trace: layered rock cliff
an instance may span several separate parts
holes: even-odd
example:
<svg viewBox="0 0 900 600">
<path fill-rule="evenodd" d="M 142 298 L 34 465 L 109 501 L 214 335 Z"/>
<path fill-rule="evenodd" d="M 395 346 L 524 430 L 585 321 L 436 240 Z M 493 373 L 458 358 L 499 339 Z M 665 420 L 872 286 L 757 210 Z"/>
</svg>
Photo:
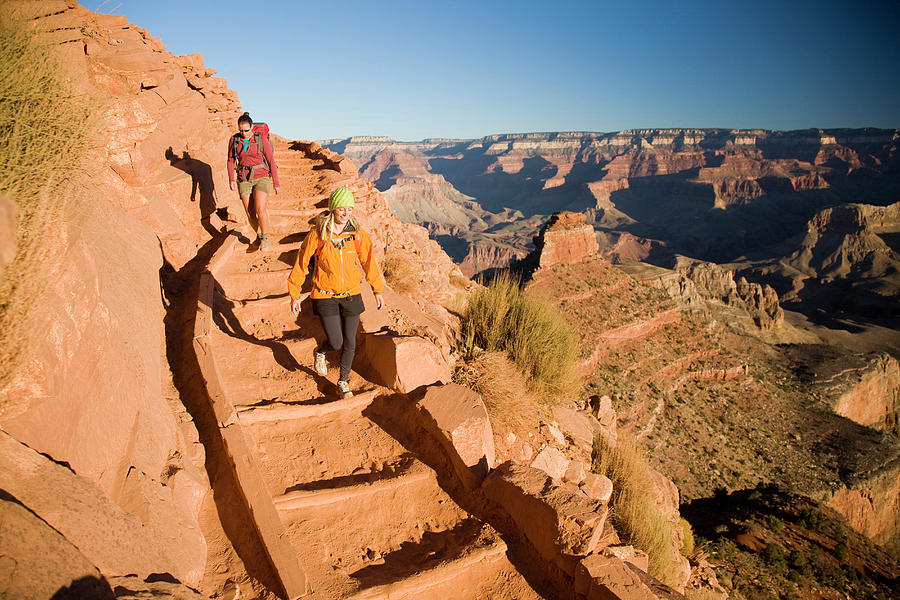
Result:
<svg viewBox="0 0 900 600">
<path fill-rule="evenodd" d="M 883 204 L 892 201 L 897 185 L 897 130 L 810 130 L 796 131 L 675 129 L 671 130 L 633 130 L 611 133 L 574 132 L 496 135 L 476 140 L 424 140 L 420 142 L 399 142 L 386 138 L 351 138 L 324 142 L 365 166 L 366 177 L 390 194 L 401 194 L 406 183 L 397 178 L 408 167 L 411 173 L 440 175 L 443 179 L 435 188 L 435 201 L 439 206 L 459 192 L 472 199 L 488 213 L 497 213 L 505 208 L 521 211 L 523 219 L 540 214 L 544 220 L 558 210 L 589 210 L 594 224 L 601 230 L 627 232 L 659 240 L 676 252 L 707 261 L 722 262 L 772 245 L 800 232 L 817 208 L 849 201 Z M 406 155 L 405 161 L 387 167 L 383 155 Z"/>
</svg>

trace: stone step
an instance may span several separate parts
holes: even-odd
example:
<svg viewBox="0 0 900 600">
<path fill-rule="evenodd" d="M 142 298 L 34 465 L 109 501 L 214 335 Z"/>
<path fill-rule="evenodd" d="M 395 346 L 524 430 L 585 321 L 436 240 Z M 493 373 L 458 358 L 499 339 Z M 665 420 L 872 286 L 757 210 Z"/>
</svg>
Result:
<svg viewBox="0 0 900 600">
<path fill-rule="evenodd" d="M 521 600 L 536 600 L 540 598 L 516 571 L 506 556 L 507 547 L 494 530 L 471 518 L 462 521 L 450 530 L 426 533 L 418 543 L 409 543 L 397 551 L 386 554 L 352 575 L 362 588 L 345 597 L 349 600 L 410 600 L 424 598 L 437 598 L 449 600 L 480 600 L 493 597 L 514 598 Z"/>
<path fill-rule="evenodd" d="M 282 263 L 278 266 L 284 267 L 267 271 L 244 272 L 236 271 L 235 267 L 240 268 L 240 261 L 232 260 L 225 268 L 221 274 L 217 277 L 217 281 L 227 297 L 237 300 L 250 300 L 277 294 L 287 293 L 287 279 L 291 270 L 288 266 Z M 235 252 L 243 252 L 240 246 Z"/>
<path fill-rule="evenodd" d="M 406 466 L 405 473 L 380 479 L 374 478 L 372 474 L 366 474 L 355 478 L 364 482 L 327 488 L 294 490 L 273 498 L 276 508 L 283 513 L 292 513 L 339 503 L 354 502 L 359 503 L 368 502 L 375 496 L 396 491 L 401 488 L 419 486 L 430 487 L 435 478 L 432 471 L 419 465 L 419 469 Z M 314 482 L 303 487 L 310 488 L 321 484 L 321 482 Z M 408 456 L 405 460 L 409 464 L 413 460 Z M 341 480 L 353 480 L 352 476 Z M 286 515 L 285 519 L 294 518 Z"/>
<path fill-rule="evenodd" d="M 300 485 L 281 495 L 273 495 L 273 501 L 288 534 L 295 543 L 312 534 L 327 541 L 336 555 L 344 557 L 344 562 L 350 563 L 358 548 L 369 548 L 382 555 L 395 550 L 411 540 L 419 544 L 425 532 L 447 530 L 457 526 L 467 515 L 438 485 L 434 471 L 407 453 L 395 468 L 386 468 L 382 471 L 315 481 Z"/>
<path fill-rule="evenodd" d="M 289 491 L 323 487 L 320 481 L 343 482 L 356 482 L 389 477 L 409 468 L 409 454 L 403 446 L 363 414 L 365 401 L 372 399 L 370 394 L 362 393 L 349 400 L 336 400 L 313 405 L 292 407 L 277 407 L 273 414 L 264 414 L 266 419 L 284 411 L 292 417 L 302 413 L 308 416 L 301 418 L 262 420 L 247 420 L 242 412 L 240 418 L 244 431 L 254 446 L 266 484 L 273 496 L 279 496 Z"/>
<path fill-rule="evenodd" d="M 262 406 L 246 407 L 238 410 L 241 423 L 247 425 L 265 423 L 307 420 L 317 418 L 328 417 L 339 413 L 348 412 L 359 414 L 370 404 L 379 390 L 370 390 L 346 399 L 341 399 L 322 404 L 289 404 L 278 402 Z M 311 350 L 314 344 L 309 344 Z"/>
<path fill-rule="evenodd" d="M 487 597 L 480 591 L 484 584 L 498 578 L 501 570 L 514 571 L 506 556 L 506 544 L 500 541 L 494 545 L 482 548 L 460 558 L 414 574 L 394 582 L 374 586 L 348 596 L 346 600 L 416 600 L 422 598 L 439 598 L 449 600 L 480 600 Z"/>
</svg>

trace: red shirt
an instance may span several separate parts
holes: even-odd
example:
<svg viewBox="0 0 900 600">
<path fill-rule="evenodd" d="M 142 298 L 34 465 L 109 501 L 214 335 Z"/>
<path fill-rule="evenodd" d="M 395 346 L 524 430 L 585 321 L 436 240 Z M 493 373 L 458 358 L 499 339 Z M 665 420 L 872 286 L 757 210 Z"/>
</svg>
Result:
<svg viewBox="0 0 900 600">
<path fill-rule="evenodd" d="M 265 160 L 271 168 L 271 176 L 275 187 L 280 187 L 277 167 L 274 161 L 274 154 L 272 146 L 267 137 L 262 137 L 263 156 L 259 152 L 253 136 L 248 140 L 243 139 L 238 133 L 239 142 L 245 142 L 244 146 L 239 146 L 238 153 L 235 157 L 234 137 L 230 138 L 228 144 L 228 162 L 227 166 L 230 183 L 235 182 L 235 175 L 236 161 L 238 168 L 262 165 L 254 171 L 253 179 L 270 176 L 270 172 L 265 166 Z"/>
</svg>

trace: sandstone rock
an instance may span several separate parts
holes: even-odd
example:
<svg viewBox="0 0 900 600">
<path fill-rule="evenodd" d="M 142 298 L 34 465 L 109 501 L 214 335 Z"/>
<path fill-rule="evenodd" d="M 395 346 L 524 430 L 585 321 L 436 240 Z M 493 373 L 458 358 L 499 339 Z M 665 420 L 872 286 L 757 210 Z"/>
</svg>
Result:
<svg viewBox="0 0 900 600">
<path fill-rule="evenodd" d="M 614 426 L 616 422 L 616 413 L 613 407 L 611 398 L 607 395 L 601 396 L 591 396 L 589 401 L 591 409 L 601 426 L 606 427 Z"/>
<path fill-rule="evenodd" d="M 570 461 L 558 449 L 548 446 L 539 452 L 530 466 L 541 470 L 554 479 L 561 480 L 567 471 Z"/>
<path fill-rule="evenodd" d="M 649 566 L 649 557 L 646 552 L 635 548 L 630 545 L 611 545 L 603 550 L 603 554 L 607 556 L 613 556 L 623 561 L 633 565 L 642 571 L 648 572 Z"/>
<path fill-rule="evenodd" d="M 488 269 L 505 267 L 515 260 L 523 258 L 527 253 L 524 249 L 512 247 L 507 244 L 495 243 L 488 240 L 480 240 L 470 244 L 468 250 L 459 265 L 460 271 L 467 277 L 473 277 L 477 274 Z"/>
<path fill-rule="evenodd" d="M 783 322 L 784 315 L 779 303 L 778 295 L 770 286 L 751 283 L 742 276 L 735 281 L 733 272 L 729 269 L 713 264 L 679 258 L 676 270 L 686 276 L 696 287 L 696 291 L 703 297 L 746 311 L 758 328 L 771 330 Z"/>
<path fill-rule="evenodd" d="M 574 587 L 576 599 L 581 600 L 657 600 L 657 596 L 643 583 L 640 577 L 619 558 L 596 554 L 592 554 L 579 562 L 575 575 L 575 582 Z"/>
<path fill-rule="evenodd" d="M 589 499 L 572 484 L 555 482 L 541 470 L 505 462 L 492 471 L 481 486 L 485 496 L 494 503 L 496 511 L 506 515 L 530 542 L 540 555 L 570 576 L 574 576 L 577 562 L 596 548 L 602 534 L 607 514 L 606 506 Z"/>
<path fill-rule="evenodd" d="M 144 600 L 148 598 L 165 598 L 169 600 L 206 600 L 208 597 L 183 584 L 166 580 L 162 578 L 152 578 L 145 580 L 132 576 L 130 577 L 117 577 L 109 578 L 109 583 L 115 591 L 115 600 Z M 232 598 L 240 598 L 239 595 Z"/>
<path fill-rule="evenodd" d="M 727 592 L 718 581 L 714 567 L 704 558 L 700 558 L 697 564 L 692 568 L 691 575 L 687 585 L 686 594 L 690 597 L 694 597 L 703 594 L 711 600 L 726 600 L 729 596 Z"/>
<path fill-rule="evenodd" d="M 585 475 L 585 479 L 581 482 L 580 487 L 587 496 L 600 502 L 606 504 L 609 502 L 613 491 L 613 483 L 609 478 L 603 475 L 590 472 Z"/>
<path fill-rule="evenodd" d="M 577 446 L 584 450 L 589 454 L 592 450 L 594 438 L 602 429 L 601 424 L 588 413 L 560 406 L 553 407 L 553 415 L 562 428 L 571 438 Z M 606 414 L 604 418 L 608 418 Z"/>
<path fill-rule="evenodd" d="M 468 388 L 452 383 L 428 388 L 423 398 L 417 402 L 417 408 L 422 414 L 426 429 L 436 437 L 450 459 L 457 476 L 468 488 L 473 489 L 480 484 L 494 464 L 495 456 L 493 437 L 491 426 L 485 406 L 479 395 Z"/>
<path fill-rule="evenodd" d="M 560 264 L 571 264 L 579 262 L 589 256 L 596 254 L 599 248 L 592 226 L 585 223 L 585 214 L 566 212 L 561 212 L 553 215 L 534 242 L 540 253 L 539 264 L 542 268 Z"/>
<path fill-rule="evenodd" d="M 191 568 L 196 568 L 196 557 L 191 556 L 193 548 L 164 550 L 159 538 L 166 528 L 160 530 L 158 522 L 146 528 L 138 517 L 123 510 L 114 504 L 90 481 L 57 464 L 20 443 L 4 432 L 0 431 L 0 489 L 14 496 L 35 514 L 77 547 L 87 560 L 108 575 L 122 575 L 133 573 L 145 578 L 153 573 L 169 573 L 176 577 L 188 579 Z"/>
<path fill-rule="evenodd" d="M 26 360 L 29 367 L 15 373 L 1 393 L 0 421 L 5 431 L 35 450 L 69 464 L 74 472 L 92 481 L 120 508 L 137 511 L 160 546 L 180 563 L 172 575 L 191 585 L 199 584 L 205 562 L 205 543 L 197 521 L 202 490 L 209 488 L 206 476 L 191 460 L 197 457 L 202 466 L 202 446 L 188 442 L 198 438 L 190 419 L 178 420 L 163 394 L 167 367 L 160 349 L 165 346 L 158 272 L 162 264 L 157 236 L 145 225 L 100 202 L 84 202 L 77 216 L 69 216 L 57 239 L 68 249 L 59 261 L 60 272 L 41 298 L 45 309 L 35 316 L 35 329 L 53 333 L 33 340 Z M 181 477 L 163 482 L 161 474 L 181 471 Z"/>
<path fill-rule="evenodd" d="M 519 464 L 529 464 L 534 456 L 534 450 L 528 442 L 515 434 L 510 433 L 506 441 L 507 446 L 510 459 Z"/>
<path fill-rule="evenodd" d="M 566 439 L 559 427 L 555 424 L 551 423 L 542 423 L 540 427 L 541 434 L 547 439 L 556 442 L 557 445 L 564 447 L 567 445 Z"/>
<path fill-rule="evenodd" d="M 449 382 L 451 378 L 450 368 L 437 347 L 431 340 L 418 336 L 400 336 L 385 332 L 366 335 L 360 358 L 365 360 L 370 367 L 370 376 L 373 381 L 402 393 L 407 393 L 425 385 Z"/>
<path fill-rule="evenodd" d="M 581 484 L 589 473 L 589 467 L 580 461 L 572 460 L 574 461 L 570 461 L 569 465 L 563 477 L 565 481 L 578 485 Z"/>
<path fill-rule="evenodd" d="M 6 492 L 1 492 L 0 497 L 0 574 L 0 597 L 12 599 L 86 598 L 101 600 L 116 598 L 108 582 L 77 548 L 57 531 L 35 515 Z"/>
<path fill-rule="evenodd" d="M 14 257 L 16 252 L 16 217 L 18 210 L 16 203 L 12 200 L 4 195 L 0 194 L 0 284 L 2 284 L 4 278 L 3 274 L 6 266 Z"/>
<path fill-rule="evenodd" d="M 896 539 L 897 533 L 900 529 L 900 478 L 891 466 L 886 466 L 854 485 L 838 489 L 825 498 L 825 504 L 844 516 L 852 527 L 879 544 L 887 544 Z"/>
</svg>

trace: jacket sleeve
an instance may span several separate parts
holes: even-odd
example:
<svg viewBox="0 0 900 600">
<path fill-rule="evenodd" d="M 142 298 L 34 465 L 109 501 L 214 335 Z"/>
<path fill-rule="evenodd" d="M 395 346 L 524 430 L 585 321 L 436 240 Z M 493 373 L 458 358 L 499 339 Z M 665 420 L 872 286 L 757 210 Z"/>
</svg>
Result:
<svg viewBox="0 0 900 600">
<path fill-rule="evenodd" d="M 288 278 L 288 291 L 292 300 L 298 297 L 307 277 L 309 263 L 318 247 L 318 234 L 314 227 L 306 236 L 297 255 L 294 265 Z"/>
<path fill-rule="evenodd" d="M 228 138 L 227 159 L 227 168 L 229 180 L 230 183 L 234 183 L 235 179 L 235 162 L 234 149 L 233 136 Z"/>
<path fill-rule="evenodd" d="M 263 152 L 268 165 L 269 165 L 270 174 L 273 180 L 274 187 L 280 187 L 278 172 L 277 166 L 274 159 L 274 152 L 270 141 L 267 137 L 262 140 Z"/>
<path fill-rule="evenodd" d="M 364 270 L 366 280 L 372 288 L 374 293 L 383 294 L 385 286 L 383 277 L 374 255 L 374 249 L 372 241 L 367 232 L 363 231 L 361 237 L 361 251 L 360 262 Z"/>
</svg>

